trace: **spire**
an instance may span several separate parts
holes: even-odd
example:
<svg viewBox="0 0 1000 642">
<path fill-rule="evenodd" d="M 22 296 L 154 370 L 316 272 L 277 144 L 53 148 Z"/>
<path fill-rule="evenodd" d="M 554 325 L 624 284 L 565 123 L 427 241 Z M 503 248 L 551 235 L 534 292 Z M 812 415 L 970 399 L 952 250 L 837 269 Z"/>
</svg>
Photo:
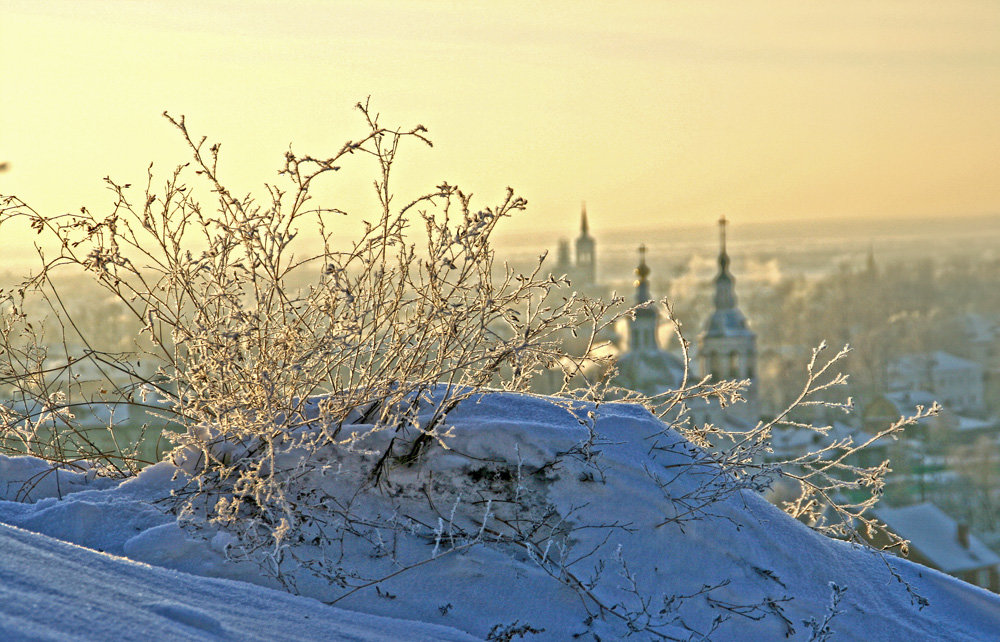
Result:
<svg viewBox="0 0 1000 642">
<path fill-rule="evenodd" d="M 698 357 L 701 376 L 711 375 L 715 381 L 749 379 L 752 383 L 743 393 L 746 405 L 727 408 L 722 416 L 721 406 L 716 406 L 713 412 L 718 418 L 711 421 L 720 421 L 723 416 L 753 425 L 758 420 L 757 395 L 755 380 L 757 369 L 756 336 L 749 327 L 746 318 L 737 306 L 733 277 L 729 270 L 730 260 L 727 250 L 727 219 L 723 215 L 719 220 L 719 270 L 714 282 L 715 287 L 714 298 L 715 309 L 708 318 L 698 340 Z"/>
<path fill-rule="evenodd" d="M 635 283 L 636 290 L 635 299 L 637 306 L 629 323 L 629 349 L 633 352 L 648 352 L 660 350 L 657 337 L 658 331 L 659 316 L 656 306 L 652 303 L 648 278 L 651 271 L 645 261 L 646 249 L 645 245 L 640 245 L 639 250 L 640 260 L 635 272 L 638 278 Z"/>
<path fill-rule="evenodd" d="M 644 244 L 639 246 L 640 261 L 638 267 L 634 270 L 638 278 L 635 283 L 636 291 L 636 302 L 641 304 L 651 300 L 648 277 L 651 271 L 645 261 L 645 257 L 647 249 Z"/>
<path fill-rule="evenodd" d="M 723 214 L 719 220 L 720 234 L 720 252 L 718 261 L 720 268 L 720 275 L 723 271 L 728 273 L 729 259 L 726 247 L 726 228 L 728 221 Z"/>
<path fill-rule="evenodd" d="M 732 309 L 736 307 L 733 278 L 729 271 L 730 260 L 726 248 L 726 227 L 728 222 L 724 215 L 719 219 L 720 235 L 720 251 L 718 259 L 719 272 L 715 280 L 715 292 L 714 301 L 716 310 Z"/>
<path fill-rule="evenodd" d="M 593 285 L 596 281 L 595 241 L 589 234 L 589 228 L 585 203 L 583 202 L 581 216 L 581 235 L 575 240 L 576 258 L 576 265 L 580 285 Z"/>
<path fill-rule="evenodd" d="M 878 269 L 875 256 L 873 243 L 870 243 L 866 264 L 866 271 L 868 276 L 875 277 L 878 275 Z"/>
</svg>

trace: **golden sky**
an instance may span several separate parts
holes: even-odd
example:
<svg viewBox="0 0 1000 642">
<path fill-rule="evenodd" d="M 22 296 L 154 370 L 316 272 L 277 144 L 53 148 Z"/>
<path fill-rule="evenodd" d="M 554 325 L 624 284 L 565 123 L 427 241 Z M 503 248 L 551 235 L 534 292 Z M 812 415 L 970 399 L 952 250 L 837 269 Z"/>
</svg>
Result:
<svg viewBox="0 0 1000 642">
<path fill-rule="evenodd" d="M 160 113 L 185 114 L 193 131 L 223 143 L 223 169 L 241 193 L 271 181 L 289 143 L 299 153 L 328 154 L 363 129 L 352 105 L 368 95 L 386 123 L 427 125 L 436 147 L 403 154 L 399 188 L 405 197 L 447 179 L 476 193 L 482 205 L 499 197 L 508 184 L 529 199 L 529 212 L 507 226 L 512 230 L 557 230 L 575 227 L 581 201 L 586 201 L 594 230 L 712 223 L 722 214 L 738 221 L 758 221 L 823 217 L 918 217 L 1000 212 L 1000 2 L 963 0 L 898 2 L 777 0 L 717 2 L 378 1 L 0 0 L 0 158 L 11 166 L 0 178 L 0 193 L 14 193 L 49 213 L 108 204 L 103 175 L 140 183 L 151 160 L 162 173 L 186 160 L 183 146 Z M 335 205 L 349 205 L 365 181 L 330 183 Z"/>
</svg>

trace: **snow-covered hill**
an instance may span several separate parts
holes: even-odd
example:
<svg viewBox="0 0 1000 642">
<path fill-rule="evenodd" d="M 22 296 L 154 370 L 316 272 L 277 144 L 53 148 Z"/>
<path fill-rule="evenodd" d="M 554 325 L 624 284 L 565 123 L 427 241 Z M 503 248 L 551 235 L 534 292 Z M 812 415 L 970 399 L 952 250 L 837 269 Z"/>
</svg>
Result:
<svg viewBox="0 0 1000 642">
<path fill-rule="evenodd" d="M 57 637 L 73 633 L 102 639 L 113 630 L 173 637 L 222 638 L 253 633 L 263 638 L 388 639 L 454 639 L 522 634 L 529 640 L 654 638 L 741 640 L 810 639 L 826 621 L 834 640 L 994 640 L 1000 631 L 1000 597 L 931 570 L 818 535 L 750 492 L 736 493 L 686 515 L 719 472 L 694 460 L 697 451 L 640 407 L 627 405 L 579 406 L 572 413 L 544 399 L 492 392 L 463 403 L 448 417 L 455 430 L 447 450 L 435 445 L 416 466 L 395 468 L 380 492 L 358 490 L 368 462 L 362 455 L 338 454 L 323 485 L 326 496 L 349 503 L 358 523 L 376 526 L 340 537 L 337 550 L 298 549 L 299 560 L 325 559 L 341 573 L 343 585 L 319 579 L 302 567 L 289 569 L 286 581 L 307 598 L 290 596 L 252 564 L 228 562 L 225 553 L 234 542 L 226 533 L 188 534 L 156 502 L 177 485 L 172 466 L 165 461 L 120 484 L 63 473 L 43 475 L 44 463 L 24 458 L 0 460 L 0 521 L 20 528 L 0 528 L 4 555 L 0 630 L 25 637 Z M 402 571 L 378 584 L 350 592 L 367 578 L 387 576 Z M 511 532 L 535 528 L 520 546 L 512 542 Z M 598 437 L 588 453 L 580 448 L 594 430 Z M 16 501 L 31 481 L 28 503 Z M 594 411 L 594 425 L 578 420 Z M 25 604 L 45 604 L 45 615 Z"/>
</svg>

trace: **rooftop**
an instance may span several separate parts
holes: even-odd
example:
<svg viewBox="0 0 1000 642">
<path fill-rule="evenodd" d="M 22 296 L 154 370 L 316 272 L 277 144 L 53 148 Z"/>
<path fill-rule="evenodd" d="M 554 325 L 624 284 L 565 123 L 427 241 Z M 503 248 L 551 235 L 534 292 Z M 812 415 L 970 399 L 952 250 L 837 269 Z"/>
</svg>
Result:
<svg viewBox="0 0 1000 642">
<path fill-rule="evenodd" d="M 887 524 L 890 530 L 910 541 L 912 547 L 939 569 L 948 573 L 971 570 L 1000 564 L 1000 557 L 973 535 L 968 534 L 968 547 L 963 546 L 958 537 L 959 524 L 934 504 L 927 502 L 900 508 L 883 507 L 875 511 L 876 516 Z"/>
</svg>

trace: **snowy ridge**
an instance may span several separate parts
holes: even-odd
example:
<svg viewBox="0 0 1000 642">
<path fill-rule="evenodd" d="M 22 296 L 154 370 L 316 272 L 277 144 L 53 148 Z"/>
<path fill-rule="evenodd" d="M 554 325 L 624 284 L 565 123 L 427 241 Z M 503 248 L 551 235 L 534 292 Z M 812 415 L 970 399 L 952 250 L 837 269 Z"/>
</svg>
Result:
<svg viewBox="0 0 1000 642">
<path fill-rule="evenodd" d="M 290 570 L 299 592 L 335 606 L 243 584 L 219 583 L 261 600 L 289 600 L 288 614 L 309 612 L 337 621 L 343 609 L 369 615 L 351 615 L 359 630 L 388 637 L 349 637 L 360 633 L 327 629 L 327 639 L 421 639 L 400 620 L 414 620 L 450 628 L 426 629 L 431 639 L 463 639 L 456 629 L 483 639 L 497 626 L 530 625 L 528 640 L 618 639 L 632 632 L 635 639 L 667 638 L 737 640 L 811 639 L 810 621 L 828 620 L 836 640 L 984 640 L 1000 632 L 1000 597 L 931 570 L 823 537 L 790 518 L 753 493 L 730 494 L 692 514 L 686 511 L 720 476 L 711 464 L 697 463 L 699 452 L 642 408 L 621 404 L 560 406 L 548 400 L 506 393 L 489 393 L 463 402 L 448 418 L 454 432 L 445 449 L 435 445 L 416 465 L 393 468 L 381 492 L 357 492 L 371 461 L 365 453 L 330 453 L 329 473 L 319 480 L 329 497 L 351 503 L 352 514 L 365 523 L 403 525 L 344 535 L 337 558 L 347 585 L 356 586 L 433 557 L 437 558 L 381 582 L 352 592 L 301 570 Z M 35 504 L 0 501 L 0 521 L 108 553 L 196 575 L 229 578 L 276 588 L 253 564 L 234 564 L 224 558 L 231 539 L 224 533 L 195 537 L 184 531 L 155 502 L 177 484 L 171 464 L 161 463 L 118 485 L 67 476 L 61 500 L 51 486 L 36 489 Z M 161 601 L 205 589 L 199 582 L 217 582 L 141 566 L 10 529 L 1 529 L 2 536 L 16 539 L 29 559 L 33 551 L 74 551 L 75 575 L 86 576 L 90 564 L 106 573 L 99 586 L 113 586 L 120 571 L 138 596 L 143 580 L 162 588 Z M 163 616 L 92 585 L 59 603 L 88 598 L 110 605 L 121 599 L 121 618 L 137 618 L 133 627 L 177 626 L 178 617 Z M 232 602 L 196 597 L 193 604 L 209 623 L 191 635 L 224 637 L 233 631 Z M 55 588 L 18 561 L 20 552 L 2 567 L 6 577 L 26 576 L 11 586 L 36 601 Z M 16 481 L 45 463 L 23 459 L 0 461 L 2 481 Z M 242 613 L 245 630 L 252 630 L 251 620 L 298 637 L 277 623 L 276 608 L 256 607 L 256 615 Z M 532 520 L 540 526 L 530 545 L 513 543 L 510 533 Z M 835 613 L 830 611 L 831 583 L 845 589 Z M 299 547 L 300 559 L 316 559 L 332 553 Z M 371 614 L 397 619 L 364 628 Z M 930 604 L 919 610 L 904 582 Z M 1 609 L 8 615 L 18 595 L 9 593 Z M 526 509 L 512 512 L 512 493 Z M 385 550 L 373 551 L 374 538 L 386 541 Z M 580 447 L 595 433 L 589 452 Z M 56 556 L 41 568 L 61 565 Z"/>
</svg>

